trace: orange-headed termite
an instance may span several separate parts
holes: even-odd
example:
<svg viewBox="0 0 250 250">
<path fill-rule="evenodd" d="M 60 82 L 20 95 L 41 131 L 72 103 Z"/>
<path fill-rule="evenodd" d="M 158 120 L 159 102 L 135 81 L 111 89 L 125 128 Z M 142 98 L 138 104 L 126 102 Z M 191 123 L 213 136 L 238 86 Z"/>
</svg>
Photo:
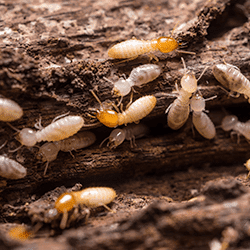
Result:
<svg viewBox="0 0 250 250">
<path fill-rule="evenodd" d="M 91 92 L 100 104 L 101 108 L 100 110 L 97 110 L 96 118 L 103 124 L 108 127 L 116 127 L 120 125 L 136 122 L 138 122 L 143 118 L 147 116 L 154 108 L 156 104 L 157 100 L 155 96 L 151 95 L 145 96 L 138 99 L 129 106 L 126 110 L 121 113 L 117 113 L 116 111 L 104 107 L 99 99 L 94 92 L 94 91 L 91 90 Z"/>
<path fill-rule="evenodd" d="M 212 70 L 215 78 L 225 87 L 229 89 L 233 92 L 237 92 L 239 96 L 239 94 L 244 94 L 244 96 L 250 103 L 250 82 L 240 71 L 236 66 L 225 63 L 226 64 L 218 64 L 213 66 Z"/>
<path fill-rule="evenodd" d="M 103 141 L 100 146 L 104 143 L 103 142 L 109 139 L 107 146 L 111 149 L 118 147 L 121 143 L 122 144 L 125 139 L 130 141 L 130 143 L 131 147 L 136 146 L 135 141 L 136 138 L 140 138 L 147 134 L 149 130 L 147 126 L 141 123 L 139 124 L 131 124 L 121 129 L 119 128 L 115 129 L 111 132 L 110 136 Z"/>
<path fill-rule="evenodd" d="M 225 131 L 228 131 L 233 130 L 233 132 L 231 132 L 231 134 L 236 133 L 238 137 L 238 141 L 239 143 L 239 138 L 240 134 L 244 136 L 249 143 L 250 139 L 250 121 L 245 122 L 240 122 L 237 117 L 238 116 L 232 115 L 228 115 L 224 117 L 221 124 L 221 128 Z"/>
<path fill-rule="evenodd" d="M 45 167 L 44 174 L 45 176 L 48 166 L 49 162 L 54 161 L 57 157 L 58 153 L 60 150 L 64 152 L 71 152 L 71 151 L 87 147 L 91 145 L 95 142 L 96 138 L 95 134 L 89 131 L 84 131 L 76 134 L 66 139 L 60 141 L 50 142 L 43 144 L 40 148 L 38 154 L 38 158 L 41 158 L 42 160 L 47 162 Z"/>
<path fill-rule="evenodd" d="M 187 120 L 189 116 L 190 110 L 189 103 L 190 105 L 190 98 L 195 91 L 196 93 L 197 87 L 197 83 L 198 81 L 204 73 L 207 68 L 205 68 L 198 79 L 196 79 L 192 71 L 190 74 L 187 70 L 185 62 L 183 58 L 181 58 L 184 66 L 184 75 L 181 80 L 181 87 L 183 87 L 179 90 L 177 89 L 179 95 L 178 96 L 176 100 L 166 109 L 165 113 L 168 113 L 167 122 L 168 120 L 168 126 L 172 129 L 177 130 L 183 126 Z"/>
<path fill-rule="evenodd" d="M 0 98 L 0 121 L 9 122 L 16 120 L 22 117 L 23 113 L 23 111 L 21 107 L 15 102 L 7 98 Z"/>
<path fill-rule="evenodd" d="M 20 179 L 25 177 L 27 173 L 27 170 L 22 165 L 15 161 L 4 156 L 0 156 L 0 176 L 4 177 L 8 179 Z"/>
<path fill-rule="evenodd" d="M 155 64 L 144 64 L 133 69 L 130 74 L 128 78 L 126 80 L 121 78 L 118 81 L 113 83 L 114 85 L 113 91 L 115 95 L 120 96 L 125 96 L 130 93 L 131 89 L 134 86 L 141 87 L 142 85 L 152 81 L 158 77 L 160 75 L 161 71 L 161 67 Z"/>
<path fill-rule="evenodd" d="M 24 241 L 29 239 L 33 236 L 33 232 L 29 230 L 28 229 L 25 225 L 19 225 L 14 227 L 9 230 L 8 234 L 10 238 L 15 240 Z"/>
<path fill-rule="evenodd" d="M 157 39 L 147 40 L 137 40 L 136 38 L 121 42 L 111 47 L 108 51 L 108 56 L 115 59 L 134 59 L 140 55 L 147 53 L 151 53 L 155 51 L 159 51 L 163 53 L 168 53 L 177 49 L 180 44 L 172 37 L 168 37 L 162 36 Z"/>
<path fill-rule="evenodd" d="M 198 132 L 205 138 L 208 139 L 212 139 L 215 137 L 216 133 L 215 127 L 213 123 L 206 113 L 204 112 L 205 110 L 205 101 L 213 99 L 217 97 L 217 96 L 212 97 L 207 99 L 205 99 L 199 94 L 197 94 L 193 96 L 190 101 L 190 106 L 191 110 L 193 113 L 192 120 L 193 124 Z"/>
<path fill-rule="evenodd" d="M 80 191 L 70 192 L 63 193 L 63 194 L 59 196 L 59 197 L 55 203 L 55 208 L 58 213 L 63 213 L 63 216 L 61 221 L 60 228 L 63 229 L 66 227 L 68 218 L 68 212 L 79 205 L 81 206 L 85 206 L 91 208 L 95 207 L 104 206 L 107 210 L 112 211 L 107 205 L 108 204 L 112 202 L 115 198 L 116 197 L 116 193 L 114 189 L 107 187 L 90 187 L 92 188 L 87 188 Z"/>
</svg>

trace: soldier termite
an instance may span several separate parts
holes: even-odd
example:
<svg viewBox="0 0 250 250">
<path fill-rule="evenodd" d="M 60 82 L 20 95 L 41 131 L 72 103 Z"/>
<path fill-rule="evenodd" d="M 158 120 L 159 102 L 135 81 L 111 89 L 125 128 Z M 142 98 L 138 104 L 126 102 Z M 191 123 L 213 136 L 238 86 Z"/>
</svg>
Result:
<svg viewBox="0 0 250 250">
<path fill-rule="evenodd" d="M 78 205 L 83 206 L 85 206 L 89 208 L 94 207 L 104 206 L 107 210 L 112 211 L 112 210 L 106 205 L 112 202 L 115 198 L 116 197 L 116 193 L 114 189 L 107 187 L 90 187 L 92 188 L 87 188 L 80 191 L 70 192 L 63 193 L 63 194 L 59 196 L 55 203 L 55 209 L 57 213 L 62 213 L 63 215 L 60 225 L 60 228 L 63 229 L 66 227 L 68 218 L 68 212 L 74 208 L 78 209 L 77 208 Z"/>
<path fill-rule="evenodd" d="M 0 96 L 0 120 L 5 122 L 9 122 L 14 121 L 22 117 L 23 113 L 23 111 L 21 107 L 15 102 L 7 98 L 1 98 Z"/>
<path fill-rule="evenodd" d="M 178 96 L 176 100 L 166 109 L 165 113 L 168 113 L 167 119 L 168 123 L 168 126 L 172 129 L 177 130 L 183 126 L 187 120 L 189 116 L 190 110 L 189 103 L 190 105 L 190 98 L 195 91 L 196 93 L 197 87 L 197 83 L 202 76 L 205 72 L 207 68 L 208 67 L 205 68 L 198 79 L 196 79 L 193 72 L 189 73 L 187 70 L 185 62 L 183 58 L 181 58 L 184 66 L 184 72 L 185 72 L 181 80 L 181 87 L 183 87 L 179 90 L 177 89 L 179 95 Z"/>
<path fill-rule="evenodd" d="M 60 141 L 50 142 L 43 144 L 40 148 L 38 154 L 38 158 L 41 158 L 42 160 L 47 162 L 45 167 L 44 174 L 45 176 L 49 163 L 49 162 L 54 161 L 57 157 L 58 153 L 60 150 L 64 152 L 71 152 L 71 151 L 87 147 L 91 145 L 95 142 L 96 138 L 95 134 L 89 131 L 84 131 L 76 134 L 66 139 Z"/>
<path fill-rule="evenodd" d="M 237 92 L 238 94 L 236 97 L 240 94 L 244 94 L 244 96 L 250 103 L 250 82 L 240 71 L 236 66 L 225 63 L 226 64 L 220 64 L 214 65 L 212 69 L 214 77 L 224 86 L 229 89 L 233 92 Z"/>
<path fill-rule="evenodd" d="M 140 55 L 147 53 L 157 61 L 158 61 L 158 58 L 152 54 L 152 52 L 159 51 L 163 53 L 168 53 L 175 50 L 179 47 L 180 43 L 177 42 L 175 38 L 172 37 L 162 36 L 157 39 L 147 40 L 137 40 L 136 38 L 121 42 L 111 47 L 108 51 L 108 56 L 115 59 L 129 59 L 131 60 L 136 58 Z M 184 51 L 179 51 L 179 52 L 195 54 L 195 53 Z"/>
<path fill-rule="evenodd" d="M 212 97 L 207 99 L 205 99 L 199 94 L 197 94 L 193 96 L 190 101 L 190 106 L 192 113 L 193 111 L 192 120 L 193 124 L 198 132 L 205 138 L 208 139 L 212 139 L 215 137 L 216 133 L 215 127 L 213 123 L 206 113 L 204 112 L 205 110 L 205 101 L 207 101 L 216 98 L 217 96 Z"/>
<path fill-rule="evenodd" d="M 123 79 L 121 78 L 116 82 L 112 82 L 114 85 L 113 91 L 115 95 L 120 96 L 124 96 L 128 95 L 133 87 L 134 86 L 141 87 L 142 85 L 152 81 L 158 77 L 160 75 L 161 71 L 161 67 L 157 65 L 153 64 L 145 64 L 140 66 L 133 69 L 127 79 Z"/>
<path fill-rule="evenodd" d="M 233 132 L 231 132 L 231 134 L 236 133 L 238 137 L 238 141 L 239 143 L 239 138 L 240 134 L 244 136 L 249 143 L 250 139 L 250 120 L 244 123 L 245 122 L 240 122 L 237 117 L 238 116 L 232 115 L 228 115 L 224 117 L 221 124 L 221 128 L 225 131 L 228 131 L 233 130 Z"/>
<path fill-rule="evenodd" d="M 143 124 L 139 123 L 141 124 L 131 124 L 121 129 L 119 128 L 115 129 L 111 132 L 110 136 L 103 141 L 100 146 L 101 147 L 105 140 L 109 139 L 109 141 L 107 145 L 110 149 L 113 149 L 117 147 L 121 144 L 122 144 L 125 139 L 130 141 L 131 148 L 134 146 L 136 146 L 135 141 L 136 137 L 137 138 L 143 137 L 146 133 L 147 134 L 149 130 L 147 126 Z"/>
<path fill-rule="evenodd" d="M 34 146 L 37 142 L 46 141 L 57 141 L 62 140 L 71 136 L 78 132 L 83 126 L 84 125 L 84 121 L 82 117 L 80 116 L 74 116 L 70 115 L 55 121 L 46 127 L 38 131 L 35 131 L 30 128 L 25 128 L 21 130 L 22 131 L 16 129 L 11 125 L 9 124 L 11 127 L 19 132 L 17 139 L 21 144 L 30 147 Z"/>
<path fill-rule="evenodd" d="M 146 117 L 153 109 L 155 106 L 157 101 L 155 97 L 152 95 L 145 96 L 138 99 L 129 106 L 126 110 L 121 113 L 117 113 L 117 112 L 111 109 L 107 108 L 104 107 L 99 99 L 96 95 L 92 89 L 91 92 L 99 103 L 101 107 L 97 112 L 96 117 L 101 123 L 108 127 L 116 127 L 120 125 L 131 123 L 135 122 L 135 123 L 139 122 L 142 118 Z"/>
<path fill-rule="evenodd" d="M 4 156 L 0 156 L 0 176 L 4 177 L 8 179 L 19 179 L 24 178 L 27 174 L 27 170 L 22 165 L 15 161 Z"/>
</svg>

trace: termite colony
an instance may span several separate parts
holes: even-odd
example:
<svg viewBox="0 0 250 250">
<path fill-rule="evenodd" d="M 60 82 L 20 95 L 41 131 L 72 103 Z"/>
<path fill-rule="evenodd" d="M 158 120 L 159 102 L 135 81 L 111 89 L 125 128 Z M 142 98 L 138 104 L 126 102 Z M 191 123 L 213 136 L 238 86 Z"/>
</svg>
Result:
<svg viewBox="0 0 250 250">
<path fill-rule="evenodd" d="M 158 64 L 145 64 L 134 68 L 127 79 L 120 79 L 114 82 L 106 78 L 104 79 L 111 83 L 113 88 L 112 93 L 114 97 L 121 97 L 117 105 L 114 101 L 109 104 L 102 102 L 93 90 L 90 91 L 100 107 L 94 111 L 96 119 L 106 127 L 115 128 L 108 137 L 102 142 L 100 146 L 108 139 L 108 149 L 116 149 L 125 139 L 130 141 L 131 147 L 136 147 L 135 138 L 139 138 L 147 134 L 148 127 L 138 122 L 149 115 L 156 105 L 158 99 L 153 95 L 142 96 L 133 102 L 133 94 L 124 111 L 122 103 L 123 97 L 134 91 L 134 87 L 141 87 L 146 84 L 153 81 L 163 74 L 162 69 Z M 43 141 L 48 141 L 40 146 L 37 158 L 47 163 L 43 174 L 46 175 L 49 163 L 57 159 L 59 151 L 69 152 L 87 147 L 96 142 L 95 134 L 89 131 L 79 132 L 81 128 L 90 126 L 84 124 L 84 119 L 78 115 L 68 115 L 55 118 L 49 126 L 43 128 L 39 122 L 38 130 L 27 128 L 20 130 L 8 124 L 19 133 L 16 138 L 23 146 L 32 147 Z M 216 96 L 204 99 L 198 88 L 198 82 L 208 67 L 205 66 L 203 71 L 197 80 L 193 71 L 189 71 L 183 58 L 181 58 L 184 68 L 184 73 L 180 81 L 181 89 L 176 82 L 177 98 L 166 109 L 168 127 L 174 130 L 180 129 L 187 121 L 191 112 L 193 125 L 203 138 L 211 140 L 216 137 L 216 130 L 213 122 L 205 112 L 205 102 L 215 98 Z M 69 226 L 71 222 L 82 216 L 80 210 L 85 206 L 85 220 L 89 215 L 88 208 L 102 206 L 111 211 L 107 205 L 115 199 L 117 193 L 110 187 L 95 187 L 93 188 L 86 188 L 80 191 L 74 191 L 61 194 L 55 202 L 54 206 L 49 211 L 44 221 L 53 221 L 60 216 L 60 228 L 63 229 Z M 148 41 L 133 39 L 116 44 L 108 50 L 108 56 L 114 59 L 132 60 L 146 53 L 158 63 L 159 59 L 151 53 L 157 51 L 168 53 L 177 49 L 180 44 L 172 37 L 161 37 Z M 225 63 L 213 65 L 212 71 L 215 78 L 224 86 L 232 91 L 242 94 L 250 101 L 250 83 L 240 72 L 237 67 Z M 4 156 L 0 156 L 0 176 L 9 179 L 17 179 L 26 177 L 27 171 L 21 164 Z M 23 114 L 22 108 L 16 103 L 6 98 L 0 98 L 0 120 L 4 122 L 10 122 L 21 118 Z M 250 123 L 241 123 L 236 116 L 227 116 L 222 121 L 221 128 L 226 131 L 233 130 L 237 135 L 241 134 L 250 141 Z M 250 169 L 248 161 L 245 166 Z M 123 128 L 116 128 L 123 125 Z"/>
</svg>

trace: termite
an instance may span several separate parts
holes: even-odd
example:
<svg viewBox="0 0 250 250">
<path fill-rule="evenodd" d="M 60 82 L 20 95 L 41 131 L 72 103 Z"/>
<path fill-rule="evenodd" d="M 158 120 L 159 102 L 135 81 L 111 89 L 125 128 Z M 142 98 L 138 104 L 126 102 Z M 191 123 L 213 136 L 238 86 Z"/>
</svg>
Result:
<svg viewBox="0 0 250 250">
<path fill-rule="evenodd" d="M 171 129 L 177 130 L 183 126 L 187 120 L 189 116 L 190 110 L 189 103 L 190 105 L 190 98 L 195 91 L 196 93 L 197 87 L 197 83 L 204 73 L 207 68 L 208 67 L 205 68 L 198 79 L 196 79 L 194 74 L 193 72 L 189 73 L 187 70 L 185 62 L 183 58 L 180 59 L 182 60 L 184 67 L 184 72 L 185 72 L 182 78 L 181 79 L 181 87 L 182 87 L 179 91 L 177 88 L 178 94 L 178 96 L 176 100 L 166 109 L 165 113 L 168 113 L 167 119 L 168 125 Z"/>
<path fill-rule="evenodd" d="M 102 206 L 106 208 L 107 210 L 112 211 L 107 205 L 108 204 L 112 202 L 115 198 L 116 197 L 116 193 L 114 189 L 113 188 L 105 187 L 90 187 L 92 188 L 87 188 L 80 191 L 66 192 L 59 196 L 55 203 L 55 208 L 57 212 L 58 213 L 62 213 L 63 215 L 60 225 L 60 228 L 63 229 L 65 228 L 67 223 L 68 217 L 68 212 L 79 205 L 81 206 L 85 206 L 91 208 Z"/>
<path fill-rule="evenodd" d="M 135 38 L 125 41 L 119 43 L 111 47 L 108 51 L 108 56 L 115 59 L 131 59 L 131 60 L 136 58 L 140 55 L 147 53 L 151 53 L 155 51 L 159 51 L 163 53 L 168 53 L 177 49 L 180 44 L 172 37 L 171 37 L 162 36 L 157 39 L 147 40 L 138 40 Z M 156 60 L 158 61 L 158 57 Z M 152 57 L 156 58 L 155 56 Z"/>
<path fill-rule="evenodd" d="M 214 77 L 224 86 L 229 89 L 233 92 L 237 92 L 238 94 L 236 97 L 240 96 L 238 95 L 240 94 L 244 94 L 244 97 L 249 100 L 248 101 L 250 104 L 250 82 L 240 71 L 236 66 L 225 63 L 226 64 L 220 64 L 214 65 L 212 69 Z"/>
<path fill-rule="evenodd" d="M 231 130 L 235 131 L 230 133 L 236 133 L 238 136 L 238 143 L 239 141 L 239 135 L 241 134 L 245 137 L 248 142 L 250 141 L 250 121 L 245 122 L 240 122 L 237 117 L 238 116 L 232 115 L 228 115 L 224 117 L 221 124 L 221 128 L 225 131 L 229 131 Z"/>
<path fill-rule="evenodd" d="M 100 146 L 108 139 L 109 139 L 109 141 L 107 145 L 110 149 L 113 149 L 117 147 L 121 144 L 122 144 L 125 139 L 130 141 L 131 148 L 134 146 L 136 146 L 135 141 L 136 138 L 140 138 L 147 134 L 149 129 L 148 128 L 146 125 L 139 123 L 141 124 L 131 124 L 121 129 L 119 128 L 115 129 L 111 132 L 110 136 L 103 141 Z"/>
<path fill-rule="evenodd" d="M 27 174 L 27 169 L 17 162 L 4 156 L 0 156 L 0 176 L 1 176 L 8 179 L 19 179 L 24 178 Z"/>
<path fill-rule="evenodd" d="M 107 108 L 104 107 L 99 99 L 96 95 L 92 89 L 91 92 L 99 103 L 101 107 L 101 109 L 97 111 L 96 118 L 103 124 L 108 127 L 117 127 L 117 126 L 134 122 L 137 123 L 143 118 L 147 116 L 154 108 L 156 104 L 157 100 L 155 96 L 151 95 L 144 96 L 138 99 L 129 106 L 126 110 L 121 113 L 115 111 L 111 109 Z"/>
<path fill-rule="evenodd" d="M 62 140 L 71 136 L 78 132 L 83 126 L 84 125 L 84 121 L 82 117 L 80 116 L 76 116 L 70 115 L 55 121 L 46 127 L 38 131 L 34 131 L 33 129 L 29 128 L 25 128 L 20 131 L 16 129 L 12 126 L 9 124 L 11 127 L 19 132 L 17 139 L 21 144 L 30 147 L 34 146 L 37 142 L 46 141 L 57 141 Z"/>
<path fill-rule="evenodd" d="M 49 162 L 54 161 L 57 157 L 58 153 L 60 150 L 64 152 L 71 152 L 71 151 L 87 147 L 91 145 L 95 142 L 96 138 L 95 134 L 89 131 L 85 131 L 78 133 L 66 139 L 60 141 L 50 142 L 44 144 L 40 147 L 37 158 L 47 162 L 46 165 L 44 172 L 44 176 L 46 174 L 49 163 Z"/>
<path fill-rule="evenodd" d="M 215 127 L 213 123 L 206 113 L 204 112 L 205 110 L 205 101 L 213 99 L 217 97 L 217 96 L 212 97 L 207 99 L 205 99 L 199 94 L 197 94 L 193 96 L 190 101 L 190 106 L 192 113 L 193 111 L 192 120 L 193 124 L 198 132 L 205 138 L 208 139 L 212 139 L 215 137 L 216 133 Z"/>
<path fill-rule="evenodd" d="M 5 122 L 9 122 L 14 121 L 22 117 L 23 113 L 23 111 L 21 107 L 15 102 L 7 98 L 0 98 L 0 120 Z"/>
<path fill-rule="evenodd" d="M 10 229 L 8 233 L 9 237 L 15 240 L 18 240 L 23 241 L 27 240 L 31 238 L 32 235 L 33 237 L 33 232 L 29 230 L 28 229 L 26 226 L 22 225 L 17 225 L 19 226 L 16 226 Z"/>
<path fill-rule="evenodd" d="M 140 66 L 133 69 L 127 79 L 122 79 L 122 78 L 116 82 L 112 83 L 114 84 L 113 93 L 118 96 L 123 96 L 121 97 L 128 95 L 133 87 L 134 86 L 141 87 L 142 85 L 152 81 L 158 77 L 160 75 L 161 71 L 161 67 L 157 65 L 153 64 L 145 64 Z"/>
</svg>

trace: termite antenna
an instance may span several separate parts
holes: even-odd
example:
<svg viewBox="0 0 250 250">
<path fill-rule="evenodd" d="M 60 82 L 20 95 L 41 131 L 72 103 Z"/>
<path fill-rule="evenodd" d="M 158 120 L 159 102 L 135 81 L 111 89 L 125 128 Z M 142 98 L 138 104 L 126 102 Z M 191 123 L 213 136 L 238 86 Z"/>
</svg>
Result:
<svg viewBox="0 0 250 250">
<path fill-rule="evenodd" d="M 69 110 L 68 112 L 60 115 L 56 117 L 52 120 L 52 123 L 61 118 L 67 116 L 70 112 Z"/>
<path fill-rule="evenodd" d="M 95 98 L 102 108 L 103 108 L 103 104 L 102 103 L 98 97 L 95 93 L 94 90 L 89 90 Z"/>
<path fill-rule="evenodd" d="M 101 148 L 105 141 L 109 139 L 109 137 L 108 137 L 104 139 L 99 146 L 99 148 Z"/>
<path fill-rule="evenodd" d="M 8 152 L 13 153 L 19 150 L 23 145 L 21 144 L 20 146 L 13 150 L 8 150 Z"/>
<path fill-rule="evenodd" d="M 210 66 L 206 66 L 202 72 L 197 80 L 197 83 L 199 81 L 209 67 Z"/>
<path fill-rule="evenodd" d="M 187 73 L 187 69 L 185 61 L 183 57 L 181 57 L 182 62 L 184 67 L 184 71 L 186 75 Z"/>
<path fill-rule="evenodd" d="M 209 101 L 214 99 L 217 98 L 217 95 L 204 99 L 205 101 Z"/>
<path fill-rule="evenodd" d="M 176 52 L 181 53 L 187 54 L 196 55 L 196 54 L 197 53 L 188 51 L 182 50 L 176 50 Z"/>
<path fill-rule="evenodd" d="M 16 128 L 12 125 L 10 123 L 6 122 L 7 125 L 11 127 L 11 128 L 17 132 L 18 132 L 22 131 Z"/>
</svg>

